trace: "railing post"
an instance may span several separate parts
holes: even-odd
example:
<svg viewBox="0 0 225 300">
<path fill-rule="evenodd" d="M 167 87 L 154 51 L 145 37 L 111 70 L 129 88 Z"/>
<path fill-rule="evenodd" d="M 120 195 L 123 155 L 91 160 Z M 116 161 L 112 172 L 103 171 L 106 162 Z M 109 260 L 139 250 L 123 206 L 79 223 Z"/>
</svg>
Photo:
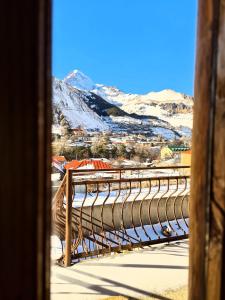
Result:
<svg viewBox="0 0 225 300">
<path fill-rule="evenodd" d="M 71 170 L 67 170 L 66 177 L 67 175 L 66 182 L 66 222 L 65 227 L 66 225 L 65 232 L 65 267 L 67 267 L 71 265 L 71 252 L 72 232 L 72 172 Z"/>
</svg>

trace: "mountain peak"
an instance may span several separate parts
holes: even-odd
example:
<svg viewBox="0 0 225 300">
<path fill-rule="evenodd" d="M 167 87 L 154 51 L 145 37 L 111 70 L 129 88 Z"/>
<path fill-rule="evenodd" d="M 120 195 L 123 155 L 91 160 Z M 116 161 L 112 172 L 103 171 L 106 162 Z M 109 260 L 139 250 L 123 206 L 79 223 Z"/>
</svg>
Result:
<svg viewBox="0 0 225 300">
<path fill-rule="evenodd" d="M 80 70 L 76 69 L 71 72 L 65 77 L 64 82 L 78 89 L 83 90 L 89 91 L 95 88 L 95 85 L 91 78 L 90 78 L 82 72 Z"/>
<path fill-rule="evenodd" d="M 82 76 L 87 77 L 81 70 L 77 69 L 76 69 L 72 71 L 68 74 L 67 78 L 68 77 L 71 76 L 69 77 L 74 76 Z"/>
<path fill-rule="evenodd" d="M 149 98 L 149 99 L 159 101 L 168 101 L 166 102 L 175 101 L 184 101 L 184 98 L 190 99 L 190 101 L 192 97 L 175 91 L 171 89 L 166 89 L 156 92 L 151 92 L 145 95 Z"/>
</svg>

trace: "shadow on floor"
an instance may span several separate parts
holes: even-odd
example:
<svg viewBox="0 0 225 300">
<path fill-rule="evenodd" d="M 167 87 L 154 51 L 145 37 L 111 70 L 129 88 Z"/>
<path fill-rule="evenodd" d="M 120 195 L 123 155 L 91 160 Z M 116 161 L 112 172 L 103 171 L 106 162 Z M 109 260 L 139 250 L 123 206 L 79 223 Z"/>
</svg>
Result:
<svg viewBox="0 0 225 300">
<path fill-rule="evenodd" d="M 110 286 L 112 286 L 126 289 L 137 293 L 144 296 L 155 297 L 155 299 L 162 300 L 171 300 L 171 299 L 157 294 L 139 289 L 129 285 L 99 276 L 94 275 L 87 272 L 74 270 L 75 269 L 70 269 L 70 271 L 76 272 L 83 275 L 88 276 L 92 278 L 100 280 L 108 284 L 109 284 L 108 288 L 104 287 L 101 285 L 93 285 L 88 283 L 69 276 L 67 275 L 63 275 L 58 273 L 57 272 L 56 277 L 60 279 L 68 282 L 75 285 L 79 285 L 83 287 L 87 288 L 99 293 L 99 295 L 118 296 L 118 295 L 123 296 L 131 300 L 137 300 L 138 298 L 131 297 L 127 295 L 120 292 L 119 293 L 114 291 L 110 289 Z"/>
<path fill-rule="evenodd" d="M 86 263 L 82 265 L 83 267 L 88 266 L 94 266 L 115 267 L 132 268 L 140 268 L 157 269 L 188 269 L 188 267 L 186 266 L 167 265 L 156 265 L 132 264 L 125 264 L 107 263 L 101 263 L 103 262 L 96 263 L 91 262 L 93 263 L 84 262 Z"/>
</svg>

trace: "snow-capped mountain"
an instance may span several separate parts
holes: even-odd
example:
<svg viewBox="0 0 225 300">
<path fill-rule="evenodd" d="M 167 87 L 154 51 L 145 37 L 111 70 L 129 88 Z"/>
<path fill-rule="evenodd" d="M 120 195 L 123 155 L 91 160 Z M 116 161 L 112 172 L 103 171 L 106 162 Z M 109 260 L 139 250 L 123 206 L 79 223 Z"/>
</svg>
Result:
<svg viewBox="0 0 225 300">
<path fill-rule="evenodd" d="M 164 90 L 160 92 L 151 92 L 145 95 L 141 95 L 129 96 L 129 98 L 124 101 L 121 107 L 123 110 L 129 113 L 134 113 L 142 115 L 149 115 L 156 116 L 163 120 L 168 122 L 171 126 L 178 127 L 185 127 L 190 130 L 192 129 L 193 117 L 192 110 L 193 112 L 193 97 L 188 96 L 171 90 Z"/>
<path fill-rule="evenodd" d="M 170 103 L 184 103 L 191 105 L 193 104 L 193 97 L 168 89 L 163 90 L 158 92 L 150 92 L 146 94 L 142 95 L 138 94 L 131 94 L 125 93 L 117 88 L 118 87 L 107 86 L 103 84 L 94 83 L 92 79 L 83 73 L 79 70 L 74 70 L 67 75 L 63 81 L 68 84 L 78 89 L 87 91 L 91 91 L 96 94 L 104 98 L 109 102 L 113 101 L 120 105 L 124 105 L 128 102 L 144 102 L 149 101 L 147 102 Z"/>
<path fill-rule="evenodd" d="M 77 89 L 82 90 L 89 91 L 94 90 L 96 85 L 94 83 L 89 77 L 80 71 L 79 70 L 75 70 L 71 72 L 67 75 L 67 76 L 63 81 L 68 84 Z"/>
<path fill-rule="evenodd" d="M 80 71 L 74 70 L 63 80 L 53 79 L 53 93 L 54 125 L 60 124 L 60 119 L 65 118 L 72 128 L 79 126 L 89 129 L 110 130 L 141 133 L 144 132 L 150 135 L 161 135 L 171 140 L 175 136 L 191 136 L 193 98 L 171 90 L 164 90 L 160 92 L 151 92 L 145 95 L 131 94 L 127 94 L 116 88 L 94 83 L 94 81 Z"/>
<path fill-rule="evenodd" d="M 107 130 L 111 129 L 127 131 L 130 125 L 139 126 L 141 130 L 144 122 L 143 117 L 134 114 L 130 114 L 122 110 L 118 107 L 108 102 L 98 95 L 92 92 L 77 89 L 71 86 L 64 81 L 53 78 L 53 84 L 52 88 L 53 96 L 53 124 L 56 132 L 60 125 L 62 120 L 68 124 L 70 128 L 74 128 L 81 126 L 87 129 Z"/>
<path fill-rule="evenodd" d="M 67 83 L 77 88 L 94 93 L 112 104 L 116 105 L 129 114 L 136 114 L 142 116 L 152 116 L 157 117 L 167 122 L 172 126 L 187 132 L 187 131 L 191 132 L 193 119 L 192 120 L 193 101 L 193 97 L 168 89 L 158 92 L 152 92 L 142 95 L 125 93 L 115 87 L 111 87 L 100 84 L 95 84 L 88 76 L 77 70 L 75 70 L 68 75 L 64 80 Z"/>
<path fill-rule="evenodd" d="M 83 99 L 86 97 L 90 97 L 90 93 L 76 89 L 62 81 L 55 78 L 53 78 L 53 84 L 52 88 L 53 94 L 52 98 L 53 100 L 53 109 L 54 125 L 60 125 L 60 120 L 63 116 L 67 120 L 71 128 L 75 128 L 81 126 L 85 128 L 105 130 L 108 129 L 108 125 L 101 119 L 101 117 L 88 106 Z"/>
<path fill-rule="evenodd" d="M 68 74 L 64 79 L 63 81 L 68 84 L 74 87 L 75 88 L 86 91 L 90 91 L 103 98 L 109 102 L 114 104 L 114 100 L 117 105 L 120 104 L 120 101 L 117 101 L 117 97 L 121 97 L 123 98 L 126 94 L 121 91 L 115 87 L 112 87 L 101 84 L 96 83 L 89 77 L 79 70 L 74 70 Z"/>
</svg>

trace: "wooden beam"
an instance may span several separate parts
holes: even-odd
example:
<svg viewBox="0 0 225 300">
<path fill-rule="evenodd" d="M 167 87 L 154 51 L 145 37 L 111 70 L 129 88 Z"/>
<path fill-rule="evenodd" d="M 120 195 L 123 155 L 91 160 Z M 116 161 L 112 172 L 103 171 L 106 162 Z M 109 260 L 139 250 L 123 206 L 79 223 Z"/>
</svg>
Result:
<svg viewBox="0 0 225 300">
<path fill-rule="evenodd" d="M 51 44 L 50 37 L 51 9 L 50 0 L 22 0 L 20 1 L 5 1 L 1 3 L 0 17 L 1 37 L 0 57 L 1 73 L 0 71 L 1 95 L 0 124 L 1 138 L 0 154 L 1 158 L 0 211 L 1 246 L 0 248 L 1 254 L 0 280 L 1 284 L 1 299 L 45 300 L 49 298 L 50 252 L 49 254 L 51 187 L 50 178 L 51 126 Z"/>
<path fill-rule="evenodd" d="M 189 284 L 189 300 L 208 299 L 224 299 L 223 288 L 222 284 L 225 280 L 223 266 L 224 254 L 224 234 L 225 218 L 224 201 L 225 197 L 224 186 L 225 178 L 224 174 L 225 124 L 225 52 L 225 0 L 199 0 L 198 33 L 197 58 L 196 63 L 195 86 L 194 121 L 193 140 L 192 175 L 190 211 L 190 217 L 191 221 L 190 228 L 190 261 Z"/>
<path fill-rule="evenodd" d="M 212 190 L 210 200 L 210 214 L 208 256 L 207 299 L 225 299 L 224 287 L 225 279 L 225 270 L 223 265 L 225 258 L 225 177 L 225 1 L 221 0 L 219 3 L 219 16 L 217 32 L 217 54 L 216 58 L 217 62 L 215 71 L 216 73 L 215 104 L 214 109 L 213 136 L 213 156 L 212 177 Z"/>
</svg>

